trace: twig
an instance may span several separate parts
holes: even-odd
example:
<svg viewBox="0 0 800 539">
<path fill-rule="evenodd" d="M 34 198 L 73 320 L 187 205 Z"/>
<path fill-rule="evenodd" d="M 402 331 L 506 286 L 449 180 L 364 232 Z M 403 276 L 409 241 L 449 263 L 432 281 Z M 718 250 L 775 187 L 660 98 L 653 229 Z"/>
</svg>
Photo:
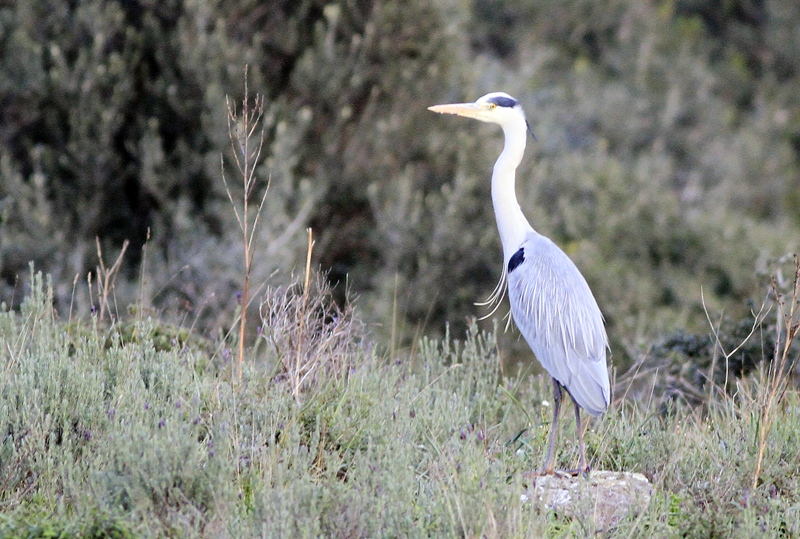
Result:
<svg viewBox="0 0 800 539">
<path fill-rule="evenodd" d="M 109 292 L 113 287 L 125 253 L 129 245 L 129 241 L 126 239 L 123 244 L 120 254 L 111 268 L 106 268 L 103 260 L 102 249 L 99 237 L 96 236 L 96 245 L 99 264 L 96 270 L 98 279 L 99 297 L 101 303 L 99 320 L 103 321 L 105 312 L 108 307 L 108 300 Z"/>
<path fill-rule="evenodd" d="M 70 301 L 69 313 L 67 326 L 67 330 L 68 336 L 71 332 L 72 320 L 73 308 L 76 290 L 77 284 L 81 275 L 77 272 L 73 280 L 72 293 Z"/>
<path fill-rule="evenodd" d="M 769 313 L 769 309 L 765 312 L 767 304 L 767 298 L 763 301 L 758 313 L 755 313 L 753 324 L 750 330 L 743 340 L 730 352 L 726 352 L 719 335 L 719 326 L 721 323 L 722 315 L 720 315 L 720 321 L 717 327 L 712 323 L 705 300 L 702 287 L 701 289 L 701 299 L 705 315 L 714 336 L 714 347 L 712 355 L 712 361 L 707 378 L 709 382 L 709 393 L 708 397 L 710 406 L 712 400 L 714 387 L 716 386 L 714 377 L 719 351 L 721 351 L 725 361 L 725 376 L 722 388 L 723 393 L 727 389 L 729 378 L 729 370 L 730 358 L 738 352 L 748 341 L 755 333 L 756 330 L 766 318 Z"/>
<path fill-rule="evenodd" d="M 777 305 L 776 314 L 777 321 L 775 349 L 773 361 L 768 370 L 766 383 L 767 387 L 766 392 L 759 386 L 759 397 L 762 401 L 760 407 L 760 416 L 758 436 L 758 448 L 752 484 L 753 490 L 757 488 L 768 438 L 778 408 L 783 399 L 789 384 L 791 371 L 797 362 L 797 357 L 790 359 L 791 347 L 800 330 L 800 257 L 795 254 L 794 259 L 795 269 L 790 302 L 786 313 L 785 296 L 778 291 L 780 285 L 774 276 L 772 280 L 772 288 Z M 783 336 L 781 329 L 786 332 Z"/>
<path fill-rule="evenodd" d="M 308 227 L 308 243 L 307 256 L 305 270 L 304 286 L 302 302 L 302 307 L 300 313 L 297 352 L 293 380 L 295 398 L 299 403 L 300 388 L 302 381 L 305 377 L 301 375 L 301 371 L 303 348 L 303 337 L 309 291 L 312 252 L 314 244 L 312 229 Z"/>
<path fill-rule="evenodd" d="M 265 190 L 251 224 L 249 212 L 249 202 L 257 181 L 255 170 L 262 154 L 265 132 L 262 120 L 264 109 L 264 97 L 257 94 L 252 107 L 249 99 L 248 70 L 246 65 L 245 70 L 245 84 L 241 115 L 237 113 L 235 106 L 226 98 L 228 113 L 228 130 L 234 159 L 243 182 L 242 209 L 240 213 L 225 176 L 224 161 L 222 157 L 222 177 L 224 185 L 242 234 L 244 255 L 244 274 L 239 323 L 238 356 L 238 376 L 241 381 L 244 353 L 245 329 L 249 302 L 250 280 L 256 244 L 254 240 L 260 217 L 269 189 L 269 181 Z M 257 144 L 252 144 L 252 139 L 260 128 Z"/>
</svg>

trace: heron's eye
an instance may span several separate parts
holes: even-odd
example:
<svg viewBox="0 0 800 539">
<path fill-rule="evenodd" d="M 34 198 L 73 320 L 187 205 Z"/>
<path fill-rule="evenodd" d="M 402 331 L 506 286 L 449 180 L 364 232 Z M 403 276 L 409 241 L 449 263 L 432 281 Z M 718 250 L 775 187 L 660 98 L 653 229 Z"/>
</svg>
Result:
<svg viewBox="0 0 800 539">
<path fill-rule="evenodd" d="M 493 110 L 495 109 L 497 105 L 494 103 L 490 103 L 489 106 L 489 110 Z"/>
</svg>

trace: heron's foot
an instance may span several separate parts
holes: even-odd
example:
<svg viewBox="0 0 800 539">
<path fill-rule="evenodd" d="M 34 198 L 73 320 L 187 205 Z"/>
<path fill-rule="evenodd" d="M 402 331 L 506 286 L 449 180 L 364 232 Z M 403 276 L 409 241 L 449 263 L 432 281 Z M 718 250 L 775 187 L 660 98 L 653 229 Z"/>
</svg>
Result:
<svg viewBox="0 0 800 539">
<path fill-rule="evenodd" d="M 587 465 L 573 469 L 560 471 L 557 473 L 567 476 L 575 477 L 579 476 L 588 477 L 591 470 L 591 467 Z"/>
<path fill-rule="evenodd" d="M 525 476 L 532 477 L 543 477 L 547 476 L 566 477 L 570 477 L 570 472 L 561 470 L 554 469 L 552 466 L 533 471 L 527 472 L 526 471 Z"/>
<path fill-rule="evenodd" d="M 584 477 L 588 477 L 591 467 L 587 465 L 568 470 L 558 470 L 553 468 L 552 466 L 529 472 L 527 472 L 523 475 L 530 477 L 554 476 L 563 478 L 574 477 L 581 475 Z"/>
<path fill-rule="evenodd" d="M 550 466 L 546 466 L 537 470 L 532 470 L 526 471 L 522 473 L 523 477 L 529 478 L 549 476 L 558 474 L 551 464 Z"/>
</svg>

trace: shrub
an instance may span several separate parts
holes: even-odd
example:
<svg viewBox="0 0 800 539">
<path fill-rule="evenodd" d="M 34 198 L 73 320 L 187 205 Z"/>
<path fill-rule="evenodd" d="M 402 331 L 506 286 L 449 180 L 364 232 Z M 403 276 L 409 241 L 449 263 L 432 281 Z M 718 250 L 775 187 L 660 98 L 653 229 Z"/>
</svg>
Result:
<svg viewBox="0 0 800 539">
<path fill-rule="evenodd" d="M 753 7 L 736 2 L 714 9 L 694 4 L 550 2 L 307 2 L 296 4 L 203 1 L 118 3 L 90 1 L 74 5 L 40 0 L 0 7 L 3 31 L 0 79 L 4 131 L 0 148 L 0 260 L 4 297 L 22 298 L 14 290 L 30 259 L 52 274 L 58 306 L 73 302 L 76 313 L 87 313 L 93 303 L 81 279 L 95 263 L 94 237 L 100 236 L 106 257 L 114 259 L 126 237 L 132 241 L 114 292 L 116 316 L 140 299 L 174 321 L 213 332 L 230 327 L 241 273 L 236 226 L 220 177 L 220 155 L 228 156 L 225 96 L 241 102 L 243 66 L 250 65 L 250 89 L 265 96 L 266 160 L 256 173 L 270 187 L 251 281 L 286 286 L 306 250 L 301 231 L 310 224 L 318 240 L 315 261 L 328 276 L 340 304 L 349 289 L 374 323 L 371 330 L 408 346 L 423 331 L 465 330 L 467 314 L 479 314 L 472 303 L 485 297 L 499 278 L 499 240 L 494 230 L 488 180 L 501 135 L 496 129 L 436 118 L 424 109 L 432 103 L 475 98 L 485 91 L 504 88 L 520 98 L 539 136 L 519 172 L 519 198 L 535 227 L 561 244 L 585 272 L 607 317 L 615 348 L 632 357 L 651 340 L 682 324 L 693 334 L 705 326 L 700 287 L 711 312 L 725 308 L 734 320 L 747 314 L 747 301 L 759 294 L 754 276 L 767 260 L 796 249 L 798 173 L 795 60 L 791 8 L 776 1 Z"/>
</svg>

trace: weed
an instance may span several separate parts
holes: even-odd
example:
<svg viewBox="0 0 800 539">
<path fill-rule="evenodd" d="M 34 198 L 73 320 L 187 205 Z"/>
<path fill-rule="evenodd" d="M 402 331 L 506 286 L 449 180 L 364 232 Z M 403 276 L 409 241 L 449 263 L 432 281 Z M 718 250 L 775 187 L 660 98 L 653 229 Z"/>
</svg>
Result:
<svg viewBox="0 0 800 539">
<path fill-rule="evenodd" d="M 245 333 L 247 312 L 250 302 L 250 281 L 256 244 L 255 240 L 259 221 L 268 192 L 268 186 L 264 190 L 261 200 L 251 219 L 249 203 L 257 182 L 256 167 L 260 159 L 264 141 L 264 129 L 262 119 L 264 111 L 264 96 L 256 95 L 254 103 L 250 102 L 247 73 L 245 68 L 245 86 L 241 114 L 237 113 L 236 107 L 226 99 L 228 115 L 228 131 L 235 162 L 243 183 L 241 211 L 234 200 L 232 192 L 225 177 L 224 168 L 224 158 L 222 162 L 222 177 L 229 200 L 233 208 L 243 239 L 244 271 L 240 305 L 238 351 L 238 376 L 241 381 L 242 365 L 244 359 Z"/>
<path fill-rule="evenodd" d="M 793 277 L 787 285 L 779 275 L 772 279 L 772 290 L 776 305 L 776 333 L 773 359 L 767 367 L 761 369 L 755 405 L 760 412 L 757 434 L 757 455 L 752 484 L 754 490 L 758 487 L 768 438 L 779 407 L 783 405 L 786 392 L 792 379 L 792 374 L 800 358 L 800 354 L 793 350 L 792 346 L 800 330 L 800 257 L 794 255 Z M 788 293 L 784 290 L 788 287 Z"/>
<path fill-rule="evenodd" d="M 261 301 L 262 338 L 274 349 L 282 367 L 282 375 L 288 378 L 293 396 L 299 403 L 302 391 L 314 385 L 319 378 L 340 380 L 346 377 L 358 362 L 364 336 L 363 324 L 355 318 L 352 305 L 348 302 L 341 308 L 333 301 L 329 287 L 322 276 L 311 276 L 308 266 L 303 284 L 296 282 L 288 286 L 268 288 Z"/>
<path fill-rule="evenodd" d="M 103 322 L 106 311 L 110 311 L 109 296 L 113 291 L 115 281 L 119 272 L 124 255 L 129 245 L 129 241 L 125 240 L 118 256 L 115 262 L 110 268 L 106 268 L 103 258 L 102 248 L 99 237 L 95 237 L 98 260 L 98 266 L 96 270 L 96 274 L 98 291 L 98 299 L 100 303 L 100 309 L 99 320 Z M 88 274 L 89 286 L 91 295 L 91 274 Z"/>
</svg>

